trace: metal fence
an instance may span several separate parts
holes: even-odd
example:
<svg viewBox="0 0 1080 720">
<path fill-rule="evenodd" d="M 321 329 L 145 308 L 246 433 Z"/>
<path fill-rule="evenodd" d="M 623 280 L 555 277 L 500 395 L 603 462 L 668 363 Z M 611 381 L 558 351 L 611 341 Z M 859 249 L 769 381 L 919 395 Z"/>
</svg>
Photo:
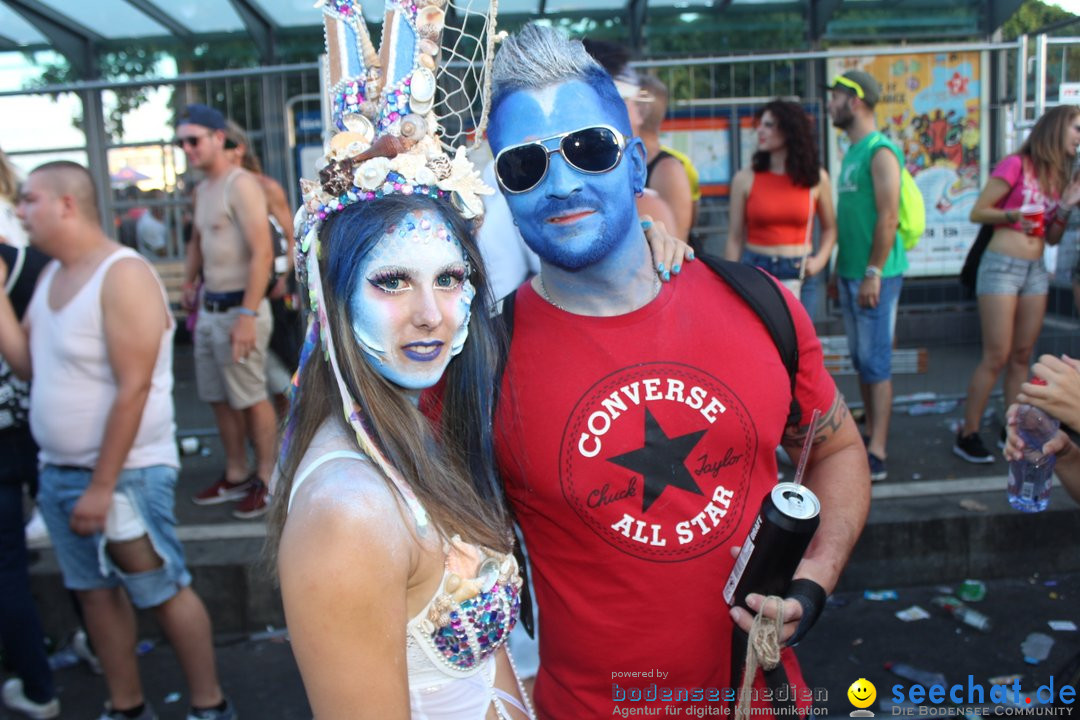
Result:
<svg viewBox="0 0 1080 720">
<path fill-rule="evenodd" d="M 310 64 L 186 75 L 169 80 L 89 83 L 0 94 L 0 114 L 19 111 L 19 100 L 31 95 L 78 99 L 86 144 L 72 147 L 22 146 L 10 154 L 24 170 L 49 157 L 68 156 L 88 164 L 101 186 L 110 188 L 101 201 L 103 217 L 112 218 L 119 238 L 138 245 L 138 219 L 156 208 L 167 228 L 167 246 L 153 253 L 162 261 L 182 259 L 189 193 L 197 178 L 183 167 L 183 154 L 170 144 L 174 135 L 171 117 L 161 121 L 157 133 L 134 142 L 119 142 L 106 131 L 126 93 L 165 92 L 174 111 L 196 101 L 214 105 L 246 128 L 267 173 L 294 192 L 303 141 L 303 118 L 320 117 L 318 64 Z M 671 117 L 728 121 L 730 129 L 726 163 L 730 174 L 747 163 L 749 148 L 740 138 L 740 123 L 762 104 L 775 97 L 799 98 L 814 117 L 823 154 L 829 159 L 832 129 L 824 112 L 829 65 L 841 58 L 877 56 L 904 62 L 924 54 L 979 53 L 986 89 L 978 103 L 985 122 L 977 142 L 991 164 L 1016 147 L 1023 134 L 1045 108 L 1069 97 L 1070 83 L 1080 83 L 1080 38 L 1037 38 L 1015 42 L 845 49 L 766 55 L 717 57 L 636 63 L 638 70 L 656 74 L 669 88 Z M 908 282 L 897 333 L 900 350 L 922 349 L 904 357 L 897 383 L 898 396 L 932 392 L 942 397 L 962 397 L 979 352 L 979 333 L 972 300 L 961 297 L 954 278 L 918 278 Z M 1039 349 L 1078 352 L 1076 314 L 1069 290 L 1080 228 L 1073 226 L 1060 250 L 1051 309 Z M 726 237 L 727 199 L 723 192 L 704 198 L 697 228 L 710 252 L 721 252 Z M 127 181 L 116 169 L 140 152 L 153 158 L 159 169 L 151 172 L 164 194 L 146 194 L 147 179 Z M 824 336 L 840 335 L 838 314 L 822 295 L 813 310 Z M 842 384 L 850 382 L 839 359 L 836 363 Z M 858 397 L 853 386 L 845 390 L 849 397 Z"/>
</svg>

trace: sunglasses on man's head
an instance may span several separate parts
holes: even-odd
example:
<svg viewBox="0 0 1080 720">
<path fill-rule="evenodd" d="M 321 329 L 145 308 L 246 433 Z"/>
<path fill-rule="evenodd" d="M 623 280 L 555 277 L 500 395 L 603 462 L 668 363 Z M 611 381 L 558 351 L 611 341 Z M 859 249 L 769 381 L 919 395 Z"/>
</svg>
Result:
<svg viewBox="0 0 1080 720">
<path fill-rule="evenodd" d="M 182 148 L 186 146 L 197 147 L 203 138 L 207 137 L 207 135 L 198 135 L 178 137 L 174 140 L 175 147 Z"/>
<path fill-rule="evenodd" d="M 546 176 L 552 154 L 559 153 L 571 167 L 588 174 L 601 174 L 613 170 L 619 163 L 625 142 L 619 131 L 607 125 L 596 125 L 505 148 L 498 153 L 495 162 L 496 177 L 503 189 L 512 194 L 524 193 L 536 187 Z M 556 139 L 560 142 L 556 148 L 550 149 L 544 144 Z"/>
</svg>

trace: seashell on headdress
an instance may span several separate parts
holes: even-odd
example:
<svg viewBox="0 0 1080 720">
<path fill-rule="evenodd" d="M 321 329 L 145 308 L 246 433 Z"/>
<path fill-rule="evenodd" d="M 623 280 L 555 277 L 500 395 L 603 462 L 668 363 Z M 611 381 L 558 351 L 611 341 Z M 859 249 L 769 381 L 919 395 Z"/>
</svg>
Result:
<svg viewBox="0 0 1080 720">
<path fill-rule="evenodd" d="M 390 194 L 419 194 L 448 198 L 466 219 L 479 218 L 484 211 L 480 196 L 492 193 L 465 155 L 465 147 L 440 141 L 444 129 L 441 121 L 452 120 L 459 128 L 467 123 L 460 109 L 439 115 L 440 103 L 448 110 L 451 100 L 471 114 L 479 103 L 481 116 L 474 129 L 479 137 L 486 122 L 486 82 L 472 82 L 472 98 L 464 90 L 466 84 L 458 75 L 441 71 L 440 58 L 468 59 L 461 47 L 471 44 L 482 63 L 479 77 L 485 78 L 489 69 L 495 22 L 494 4 L 483 15 L 482 40 L 460 29 L 447 27 L 446 0 L 387 0 L 380 49 L 373 47 L 359 0 L 321 0 L 325 32 L 325 102 L 331 121 L 331 134 L 318 164 L 319 178 L 301 181 L 304 202 L 302 222 L 297 225 L 302 235 L 351 203 L 377 199 Z M 444 49 L 441 43 L 444 30 L 454 33 L 454 44 Z M 453 87 L 439 100 L 441 76 Z M 464 17 L 479 14 L 466 9 Z M 458 131 L 458 141 L 466 136 Z"/>
</svg>

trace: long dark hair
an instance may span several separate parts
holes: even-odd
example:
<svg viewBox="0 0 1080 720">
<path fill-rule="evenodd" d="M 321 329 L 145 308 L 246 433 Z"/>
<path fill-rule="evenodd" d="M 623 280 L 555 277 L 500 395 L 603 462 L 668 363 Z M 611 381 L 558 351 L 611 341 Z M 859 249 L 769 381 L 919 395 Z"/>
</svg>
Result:
<svg viewBox="0 0 1080 720">
<path fill-rule="evenodd" d="M 470 227 L 447 202 L 423 196 L 390 196 L 375 201 L 355 203 L 328 220 L 320 232 L 320 272 L 324 279 L 326 311 L 335 342 L 337 360 L 350 394 L 360 405 L 373 439 L 413 490 L 439 530 L 502 552 L 510 548 L 509 524 L 494 464 L 492 415 L 494 370 L 501 345 L 491 315 L 486 272 Z M 477 293 L 472 305 L 468 338 L 461 353 L 450 361 L 442 381 L 441 408 L 433 422 L 400 388 L 382 377 L 354 340 L 349 299 L 362 279 L 357 271 L 362 259 L 405 213 L 425 209 L 438 213 L 449 225 L 463 246 Z M 286 518 L 287 504 L 296 471 L 318 428 L 330 417 L 345 423 L 333 371 L 319 350 L 312 352 L 301 372 L 297 399 L 290 420 L 291 433 L 280 473 L 281 480 L 271 520 L 271 544 L 275 549 Z"/>
<path fill-rule="evenodd" d="M 820 179 L 820 164 L 817 145 L 810 120 L 803 108 L 797 103 L 775 99 L 760 108 L 755 114 L 755 120 L 760 121 L 765 112 L 770 113 L 775 120 L 779 131 L 784 137 L 787 151 L 785 170 L 795 185 L 810 188 L 815 187 Z M 758 151 L 752 157 L 752 169 L 756 172 L 768 172 L 770 165 L 770 153 L 766 151 Z"/>
</svg>

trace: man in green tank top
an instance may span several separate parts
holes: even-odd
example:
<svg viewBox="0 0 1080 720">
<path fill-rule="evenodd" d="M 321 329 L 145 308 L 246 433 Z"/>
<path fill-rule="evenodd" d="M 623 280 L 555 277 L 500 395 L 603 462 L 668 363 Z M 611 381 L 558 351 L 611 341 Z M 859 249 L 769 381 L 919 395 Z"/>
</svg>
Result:
<svg viewBox="0 0 1080 720">
<path fill-rule="evenodd" d="M 838 200 L 837 211 L 838 225 L 836 278 L 852 362 L 859 375 L 860 389 L 864 404 L 868 460 L 873 481 L 886 478 L 887 437 L 892 404 L 891 359 L 895 323 L 903 273 L 908 265 L 903 246 L 897 237 L 902 159 L 899 149 L 877 129 L 874 107 L 881 95 L 881 85 L 865 71 L 851 70 L 835 78 L 829 89 L 828 111 L 834 125 L 846 133 L 850 141 L 837 181 Z"/>
</svg>

